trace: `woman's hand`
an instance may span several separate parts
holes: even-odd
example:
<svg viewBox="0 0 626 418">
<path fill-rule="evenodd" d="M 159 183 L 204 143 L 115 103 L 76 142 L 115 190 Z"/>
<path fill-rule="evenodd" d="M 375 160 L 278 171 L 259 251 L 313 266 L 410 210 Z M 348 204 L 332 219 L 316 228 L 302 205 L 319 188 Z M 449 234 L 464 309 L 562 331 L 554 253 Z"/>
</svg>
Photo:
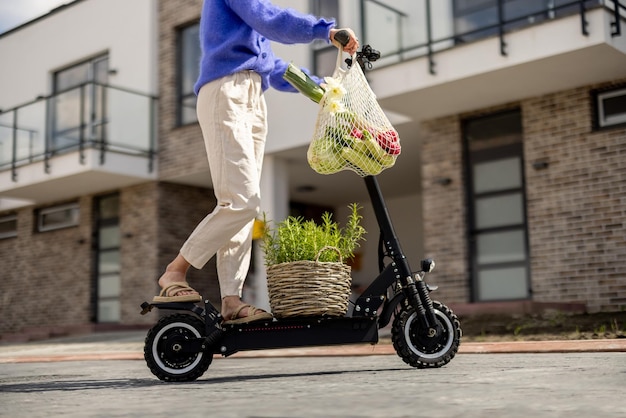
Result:
<svg viewBox="0 0 626 418">
<path fill-rule="evenodd" d="M 347 28 L 341 29 L 330 29 L 330 40 L 332 44 L 341 49 L 342 48 L 348 54 L 352 55 L 356 52 L 359 47 L 359 43 L 358 39 L 355 34 L 351 29 Z M 344 46 L 342 45 L 334 38 L 337 32 L 344 30 L 349 34 L 349 38 L 348 43 Z"/>
</svg>

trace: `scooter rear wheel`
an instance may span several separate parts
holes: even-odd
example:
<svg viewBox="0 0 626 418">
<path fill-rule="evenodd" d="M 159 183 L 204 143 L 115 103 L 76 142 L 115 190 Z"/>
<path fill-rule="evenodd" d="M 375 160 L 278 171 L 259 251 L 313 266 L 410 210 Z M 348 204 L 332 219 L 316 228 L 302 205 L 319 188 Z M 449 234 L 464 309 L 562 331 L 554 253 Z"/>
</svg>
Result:
<svg viewBox="0 0 626 418">
<path fill-rule="evenodd" d="M 432 338 L 428 336 L 428 330 L 423 327 L 419 320 L 418 315 L 413 308 L 404 303 L 400 313 L 396 315 L 392 328 L 392 343 L 397 353 L 405 363 L 418 368 L 433 368 L 440 367 L 450 362 L 457 353 L 462 333 L 457 316 L 446 306 L 433 300 L 434 316 L 441 326 L 440 334 Z"/>
<path fill-rule="evenodd" d="M 190 341 L 204 337 L 204 323 L 195 316 L 184 314 L 175 314 L 163 318 L 149 331 L 146 337 L 144 349 L 144 357 L 151 372 L 161 380 L 172 382 L 193 381 L 202 375 L 208 368 L 212 361 L 212 353 L 202 351 L 198 352 L 189 349 Z"/>
</svg>

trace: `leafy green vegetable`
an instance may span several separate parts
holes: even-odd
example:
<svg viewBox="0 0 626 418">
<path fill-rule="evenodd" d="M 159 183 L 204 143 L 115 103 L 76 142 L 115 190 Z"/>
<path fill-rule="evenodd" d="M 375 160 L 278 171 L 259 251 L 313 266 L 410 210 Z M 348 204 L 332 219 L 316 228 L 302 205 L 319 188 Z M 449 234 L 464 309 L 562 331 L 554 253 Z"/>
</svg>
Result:
<svg viewBox="0 0 626 418">
<path fill-rule="evenodd" d="M 346 160 L 341 156 L 339 143 L 337 142 L 331 137 L 326 136 L 314 142 L 308 153 L 308 161 L 310 166 L 319 173 L 326 174 L 334 173 L 340 171 L 346 164 Z"/>
<path fill-rule="evenodd" d="M 292 63 L 291 62 L 283 75 L 284 79 L 300 92 L 316 103 L 320 102 L 324 94 L 324 89 L 320 86 L 299 68 Z"/>
</svg>

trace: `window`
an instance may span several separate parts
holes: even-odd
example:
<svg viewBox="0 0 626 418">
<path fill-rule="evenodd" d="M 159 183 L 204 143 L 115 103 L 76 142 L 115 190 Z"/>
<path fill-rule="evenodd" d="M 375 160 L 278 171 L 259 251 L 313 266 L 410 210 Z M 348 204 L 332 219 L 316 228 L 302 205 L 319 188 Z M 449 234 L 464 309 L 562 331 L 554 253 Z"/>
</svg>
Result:
<svg viewBox="0 0 626 418">
<path fill-rule="evenodd" d="M 497 5 L 495 0 L 478 0 L 474 1 L 462 0 L 454 0 L 454 18 L 455 34 L 460 35 L 458 39 L 461 41 L 468 41 L 492 35 L 496 33 L 496 29 L 492 27 L 481 31 L 481 28 L 489 27 L 498 23 L 498 14 Z"/>
<path fill-rule="evenodd" d="M 193 123 L 197 121 L 196 108 L 196 95 L 193 89 L 199 75 L 199 65 L 201 53 L 199 39 L 199 25 L 195 24 L 182 28 L 178 33 L 178 63 L 177 74 L 178 78 L 177 85 L 177 117 L 179 125 L 183 125 Z"/>
<path fill-rule="evenodd" d="M 337 60 L 337 49 L 323 41 L 315 41 L 313 44 L 313 50 L 314 57 L 313 72 L 317 75 L 331 75 L 335 68 Z M 338 19 L 339 13 L 339 4 L 338 0 L 314 0 L 312 3 L 312 12 L 315 16 Z"/>
<path fill-rule="evenodd" d="M 537 23 L 542 21 L 575 13 L 579 10 L 580 5 L 568 0 L 503 0 L 500 4 L 499 0 L 454 0 L 454 25 L 458 43 L 470 41 L 498 34 L 498 25 L 502 25 L 503 30 L 507 31 Z"/>
<path fill-rule="evenodd" d="M 316 0 L 313 4 L 313 11 L 314 15 L 321 17 L 330 18 L 336 18 L 339 14 L 339 4 L 338 0 Z"/>
<path fill-rule="evenodd" d="M 17 236 L 17 215 L 6 216 L 0 217 L 0 239 L 8 238 Z"/>
<path fill-rule="evenodd" d="M 39 210 L 38 214 L 37 229 L 40 232 L 48 231 L 75 226 L 79 224 L 79 206 L 77 202 L 73 204 L 70 204 L 52 207 Z"/>
<path fill-rule="evenodd" d="M 104 141 L 105 105 L 105 86 L 108 81 L 109 64 L 108 55 L 103 55 L 80 63 L 54 73 L 54 98 L 52 112 L 52 127 L 50 148 L 54 152 L 61 152 L 65 150 L 73 150 L 83 141 Z"/>
<path fill-rule="evenodd" d="M 598 123 L 598 127 L 606 127 L 626 123 L 626 88 L 621 88 L 623 89 L 602 92 L 597 94 L 597 99 L 596 103 L 597 107 Z"/>
</svg>

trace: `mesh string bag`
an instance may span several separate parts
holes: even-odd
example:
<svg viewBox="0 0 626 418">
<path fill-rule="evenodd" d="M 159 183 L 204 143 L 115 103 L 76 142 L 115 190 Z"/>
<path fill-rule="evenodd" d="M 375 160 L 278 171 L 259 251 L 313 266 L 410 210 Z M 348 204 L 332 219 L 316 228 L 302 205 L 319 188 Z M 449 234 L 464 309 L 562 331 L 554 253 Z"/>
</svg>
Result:
<svg viewBox="0 0 626 418">
<path fill-rule="evenodd" d="M 319 174 L 332 174 L 344 170 L 351 170 L 362 176 L 377 175 L 385 169 L 393 166 L 401 150 L 398 134 L 379 105 L 354 55 L 353 64 L 348 70 L 342 68 L 342 50 L 338 55 L 336 68 L 332 77 L 325 77 L 325 92 L 321 100 L 313 137 L 307 152 L 308 164 Z"/>
</svg>

